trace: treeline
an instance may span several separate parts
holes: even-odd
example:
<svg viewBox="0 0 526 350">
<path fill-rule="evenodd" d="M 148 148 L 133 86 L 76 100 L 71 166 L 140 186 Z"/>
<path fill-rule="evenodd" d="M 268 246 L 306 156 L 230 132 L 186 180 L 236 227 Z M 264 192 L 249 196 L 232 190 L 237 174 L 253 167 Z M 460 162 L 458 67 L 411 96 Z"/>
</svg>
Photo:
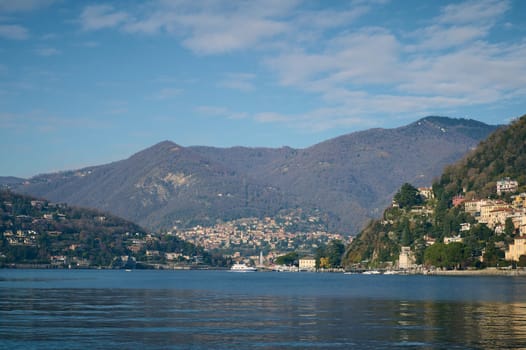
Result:
<svg viewBox="0 0 526 350">
<path fill-rule="evenodd" d="M 521 185 L 520 192 L 526 191 L 526 146 L 526 114 L 506 127 L 502 127 L 493 133 L 474 150 L 459 162 L 446 168 L 436 185 L 437 197 L 449 198 L 464 191 L 467 197 L 477 196 L 483 198 L 496 196 L 495 187 L 496 182 L 502 178 L 509 177 L 517 181 Z"/>
<path fill-rule="evenodd" d="M 68 264 L 87 266 L 122 267 L 127 263 L 122 263 L 122 257 L 129 258 L 129 261 L 144 261 L 148 263 L 166 263 L 165 253 L 178 253 L 182 258 L 177 262 L 220 266 L 226 266 L 229 262 L 220 255 L 206 253 L 203 248 L 184 241 L 172 235 L 161 235 L 149 233 L 139 226 L 123 219 L 96 210 L 73 207 L 62 204 L 54 204 L 47 201 L 13 193 L 3 189 L 0 193 L 0 264 L 24 263 L 29 264 L 50 264 L 58 257 Z"/>
<path fill-rule="evenodd" d="M 345 251 L 345 245 L 339 240 L 332 240 L 327 244 L 322 246 L 317 249 L 314 257 L 316 260 L 316 268 L 329 269 L 342 267 L 342 261 Z M 278 265 L 295 266 L 299 266 L 299 260 L 304 257 L 298 252 L 291 252 L 284 255 L 277 257 L 274 263 Z"/>
</svg>

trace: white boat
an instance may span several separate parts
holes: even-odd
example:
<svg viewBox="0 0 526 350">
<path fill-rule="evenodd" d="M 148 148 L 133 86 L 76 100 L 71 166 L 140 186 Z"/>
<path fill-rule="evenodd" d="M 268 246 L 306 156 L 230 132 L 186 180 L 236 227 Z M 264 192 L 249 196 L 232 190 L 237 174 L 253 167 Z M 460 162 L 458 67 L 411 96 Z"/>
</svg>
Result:
<svg viewBox="0 0 526 350">
<path fill-rule="evenodd" d="M 234 272 L 253 272 L 257 271 L 257 268 L 249 266 L 248 266 L 245 264 L 239 263 L 235 263 L 231 268 L 230 270 Z"/>
<path fill-rule="evenodd" d="M 374 275 L 381 274 L 380 271 L 376 270 L 369 270 L 365 271 L 361 274 L 368 275 Z"/>
</svg>

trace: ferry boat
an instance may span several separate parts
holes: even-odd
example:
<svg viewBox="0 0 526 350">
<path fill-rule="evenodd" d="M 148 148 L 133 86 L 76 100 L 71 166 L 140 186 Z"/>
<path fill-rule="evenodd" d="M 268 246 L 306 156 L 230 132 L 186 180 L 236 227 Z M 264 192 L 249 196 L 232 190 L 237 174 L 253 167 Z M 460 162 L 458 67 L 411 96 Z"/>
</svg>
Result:
<svg viewBox="0 0 526 350">
<path fill-rule="evenodd" d="M 245 265 L 247 264 L 239 263 L 235 263 L 231 268 L 230 270 L 234 272 L 253 272 L 257 271 L 257 268 L 249 266 Z"/>
</svg>

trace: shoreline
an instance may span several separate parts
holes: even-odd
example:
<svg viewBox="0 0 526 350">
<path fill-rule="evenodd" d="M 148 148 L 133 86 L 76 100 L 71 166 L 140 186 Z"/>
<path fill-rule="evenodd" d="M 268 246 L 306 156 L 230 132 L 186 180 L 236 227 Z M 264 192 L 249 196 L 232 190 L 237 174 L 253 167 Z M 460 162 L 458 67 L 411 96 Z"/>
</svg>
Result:
<svg viewBox="0 0 526 350">
<path fill-rule="evenodd" d="M 422 272 L 420 274 L 428 275 L 445 276 L 508 276 L 513 277 L 522 276 L 526 276 L 526 269 L 523 268 L 511 269 L 485 268 L 487 269 L 475 270 L 437 270 Z"/>
</svg>

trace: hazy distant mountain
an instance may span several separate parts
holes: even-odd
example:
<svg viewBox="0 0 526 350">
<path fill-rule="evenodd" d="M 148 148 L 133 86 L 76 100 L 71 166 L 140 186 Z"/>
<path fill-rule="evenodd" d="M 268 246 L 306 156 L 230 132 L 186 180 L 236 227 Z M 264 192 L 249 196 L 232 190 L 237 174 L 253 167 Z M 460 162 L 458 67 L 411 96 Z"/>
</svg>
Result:
<svg viewBox="0 0 526 350">
<path fill-rule="evenodd" d="M 25 181 L 25 179 L 16 177 L 8 176 L 0 176 L 0 186 L 9 186 L 13 185 L 20 184 Z"/>
<path fill-rule="evenodd" d="M 472 120 L 428 117 L 409 125 L 394 129 L 373 129 L 341 136 L 304 149 L 280 148 L 244 148 L 182 147 L 166 141 L 140 152 L 125 160 L 79 170 L 42 175 L 32 178 L 24 185 L 12 185 L 17 190 L 53 200 L 102 209 L 152 228 L 214 223 L 217 219 L 224 220 L 242 217 L 272 215 L 281 210 L 300 207 L 306 211 L 320 210 L 330 229 L 346 233 L 356 233 L 369 218 L 377 217 L 387 205 L 395 192 L 405 181 L 417 186 L 430 185 L 434 177 L 440 175 L 444 166 L 457 160 L 497 128 Z"/>
</svg>

